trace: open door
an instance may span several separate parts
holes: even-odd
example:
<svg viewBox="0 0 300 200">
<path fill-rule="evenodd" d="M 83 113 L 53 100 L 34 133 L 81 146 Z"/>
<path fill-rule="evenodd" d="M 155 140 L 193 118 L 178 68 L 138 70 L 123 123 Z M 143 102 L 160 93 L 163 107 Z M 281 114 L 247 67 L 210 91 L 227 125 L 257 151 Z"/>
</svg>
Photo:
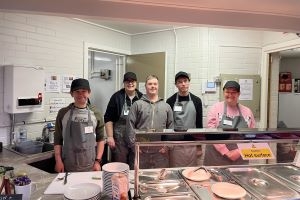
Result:
<svg viewBox="0 0 300 200">
<path fill-rule="evenodd" d="M 126 72 L 131 71 L 137 74 L 138 83 L 137 88 L 140 89 L 141 87 L 141 92 L 145 90 L 144 88 L 146 77 L 149 75 L 155 75 L 158 77 L 159 81 L 159 97 L 164 98 L 165 98 L 165 52 L 160 52 L 156 53 L 141 54 L 126 56 Z"/>
</svg>

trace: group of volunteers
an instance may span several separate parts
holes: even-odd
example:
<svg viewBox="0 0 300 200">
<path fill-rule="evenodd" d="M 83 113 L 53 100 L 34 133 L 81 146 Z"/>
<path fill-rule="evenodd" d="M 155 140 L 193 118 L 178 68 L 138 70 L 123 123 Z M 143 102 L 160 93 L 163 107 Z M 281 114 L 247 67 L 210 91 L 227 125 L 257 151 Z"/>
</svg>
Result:
<svg viewBox="0 0 300 200">
<path fill-rule="evenodd" d="M 151 130 L 172 129 L 182 131 L 193 128 L 203 128 L 203 115 L 201 99 L 189 91 L 191 78 L 188 73 L 181 71 L 175 75 L 175 86 L 179 90 L 165 101 L 158 96 L 159 86 L 159 81 L 156 75 L 149 75 L 145 82 L 145 95 L 137 89 L 137 75 L 132 72 L 125 73 L 123 81 L 124 87 L 111 96 L 104 117 L 89 101 L 91 90 L 88 80 L 80 78 L 72 81 L 70 93 L 74 100 L 70 105 L 59 110 L 56 120 L 54 137 L 55 165 L 55 171 L 61 172 L 101 170 L 101 162 L 104 150 L 106 133 L 106 141 L 111 151 L 112 156 L 111 161 L 127 163 L 133 170 L 135 155 L 135 134 L 137 130 Z M 223 88 L 224 101 L 213 104 L 207 115 L 207 128 L 255 128 L 255 120 L 251 110 L 245 106 L 238 103 L 240 92 L 240 84 L 235 81 L 227 81 Z M 139 168 L 156 168 L 177 167 L 196 166 L 202 153 L 201 145 L 181 145 L 169 147 L 163 146 L 140 147 Z M 215 144 L 206 146 L 205 150 L 204 165 L 234 164 L 246 162 L 241 157 L 236 145 L 232 144 Z M 167 141 L 200 140 L 206 139 L 201 135 L 178 135 L 175 131 L 173 135 L 167 135 L 162 139 Z"/>
</svg>

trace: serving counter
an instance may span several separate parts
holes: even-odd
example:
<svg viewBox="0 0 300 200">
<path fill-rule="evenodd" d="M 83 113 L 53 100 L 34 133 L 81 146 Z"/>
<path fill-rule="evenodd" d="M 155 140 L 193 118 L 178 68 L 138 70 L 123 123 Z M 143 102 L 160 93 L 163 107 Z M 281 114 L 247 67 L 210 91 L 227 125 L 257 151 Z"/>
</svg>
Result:
<svg viewBox="0 0 300 200">
<path fill-rule="evenodd" d="M 137 155 L 135 162 L 135 169 L 130 172 L 130 186 L 133 199 L 159 200 L 162 199 L 179 199 L 183 200 L 188 199 L 224 199 L 216 195 L 216 189 L 221 184 L 215 185 L 218 183 L 229 183 L 241 186 L 248 193 L 240 199 L 294 199 L 299 197 L 300 173 L 299 168 L 300 164 L 299 146 L 300 130 L 294 129 L 257 129 L 229 130 L 207 129 L 193 129 L 181 132 L 175 132 L 172 130 L 143 130 L 137 131 L 135 149 Z M 159 178 L 163 169 L 139 169 L 139 159 L 144 155 L 139 155 L 139 151 L 140 147 L 164 146 L 169 148 L 176 146 L 202 145 L 205 151 L 205 145 L 218 144 L 220 143 L 225 144 L 229 143 L 248 144 L 268 144 L 275 157 L 268 159 L 253 159 L 247 165 L 215 166 L 204 166 L 210 174 L 209 178 L 196 180 L 184 175 L 183 171 L 187 169 L 193 169 L 202 165 L 191 167 L 184 166 L 177 168 L 165 168 L 165 177 Z M 22 171 L 27 173 L 37 187 L 32 194 L 31 199 L 38 200 L 44 199 L 48 200 L 63 199 L 63 195 L 59 194 L 44 194 L 51 183 L 56 180 L 59 174 L 55 173 L 49 173 L 31 166 L 27 164 L 37 161 L 53 157 L 53 151 L 43 153 L 35 155 L 25 156 L 19 155 L 4 148 L 0 155 L 0 164 L 6 166 L 13 166 L 16 172 Z M 175 135 L 202 135 L 207 139 L 202 140 L 182 141 L 165 141 L 157 140 L 158 136 Z M 297 154 L 292 156 L 293 160 L 278 163 L 278 146 L 284 147 L 284 153 L 289 154 L 291 149 L 298 150 Z M 286 191 L 286 195 L 270 198 L 265 194 L 273 194 L 280 190 Z M 263 193 L 262 191 L 268 191 L 270 188 L 272 192 Z M 221 134 L 225 134 L 220 138 L 217 137 Z M 231 189 L 226 191 L 232 193 Z"/>
<path fill-rule="evenodd" d="M 164 130 L 140 130 L 136 131 L 135 140 L 135 170 L 134 199 L 164 199 L 181 197 L 187 195 L 185 199 L 220 199 L 220 196 L 229 199 L 300 199 L 300 191 L 295 185 L 300 184 L 300 155 L 299 151 L 300 129 L 197 129 L 191 129 L 183 131 L 174 131 L 170 129 Z M 140 159 L 143 159 L 143 148 L 161 147 L 170 149 L 180 146 L 200 146 L 213 145 L 215 144 L 236 144 L 240 153 L 244 160 L 249 160 L 249 163 L 241 165 L 226 165 L 204 166 L 213 176 L 206 180 L 191 180 L 179 171 L 179 180 L 183 179 L 191 190 L 182 192 L 174 189 L 170 192 L 164 192 L 169 190 L 167 186 L 163 192 L 159 192 L 165 183 L 160 180 L 150 180 L 150 185 L 156 184 L 156 191 L 146 191 L 142 188 L 149 183 L 141 178 Z M 268 169 L 272 168 L 281 169 L 286 172 L 290 169 L 289 176 L 284 180 L 284 175 L 274 174 L 274 171 L 278 172 L 280 170 L 273 170 L 273 174 Z M 241 186 L 246 192 L 237 197 L 232 195 L 235 186 Z M 202 140 L 167 140 L 175 135 L 184 138 L 205 138 Z M 285 147 L 284 152 L 277 152 L 279 147 Z M 277 157 L 290 155 L 288 160 Z M 219 190 L 225 190 L 226 186 L 228 190 L 223 193 L 219 193 Z M 166 181 L 175 179 L 163 179 Z M 178 153 L 178 157 L 183 156 Z M 183 169 L 188 166 L 182 166 Z"/>
</svg>

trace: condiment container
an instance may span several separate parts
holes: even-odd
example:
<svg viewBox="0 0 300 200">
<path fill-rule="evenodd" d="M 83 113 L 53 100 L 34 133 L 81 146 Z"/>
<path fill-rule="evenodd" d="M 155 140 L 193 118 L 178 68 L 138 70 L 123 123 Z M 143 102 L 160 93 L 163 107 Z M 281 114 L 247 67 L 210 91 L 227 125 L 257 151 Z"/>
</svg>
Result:
<svg viewBox="0 0 300 200">
<path fill-rule="evenodd" d="M 112 177 L 111 179 L 112 183 L 112 200 L 128 200 L 128 189 L 129 191 L 128 184 L 128 179 L 126 174 L 124 173 L 115 173 Z"/>
</svg>

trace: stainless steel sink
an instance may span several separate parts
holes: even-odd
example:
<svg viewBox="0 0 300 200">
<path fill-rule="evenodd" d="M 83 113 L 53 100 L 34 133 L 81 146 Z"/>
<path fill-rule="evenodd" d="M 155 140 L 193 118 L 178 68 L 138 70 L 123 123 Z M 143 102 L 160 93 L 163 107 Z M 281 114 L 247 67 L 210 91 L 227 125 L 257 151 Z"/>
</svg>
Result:
<svg viewBox="0 0 300 200">
<path fill-rule="evenodd" d="M 259 199 L 274 200 L 296 199 L 300 198 L 300 195 L 295 191 L 283 184 L 277 179 L 271 176 L 265 172 L 258 168 L 252 167 L 246 167 L 242 168 L 227 168 L 226 170 L 231 177 L 238 183 L 255 196 Z"/>
<path fill-rule="evenodd" d="M 42 149 L 40 153 L 42 153 L 52 151 L 54 150 L 54 144 L 45 142 L 43 142 L 42 145 Z M 20 155 L 26 156 L 35 154 L 39 154 L 37 153 L 29 154 L 18 151 L 20 150 L 14 146 L 10 146 L 6 148 L 11 151 Z"/>
</svg>

